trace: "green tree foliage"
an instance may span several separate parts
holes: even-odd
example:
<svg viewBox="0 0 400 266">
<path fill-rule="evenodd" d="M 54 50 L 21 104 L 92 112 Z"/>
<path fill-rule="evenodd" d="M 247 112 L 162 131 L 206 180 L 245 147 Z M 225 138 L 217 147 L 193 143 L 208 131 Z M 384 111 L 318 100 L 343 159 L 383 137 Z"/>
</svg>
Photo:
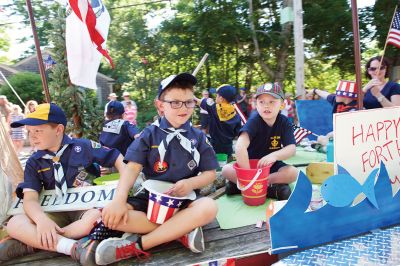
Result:
<svg viewBox="0 0 400 266">
<path fill-rule="evenodd" d="M 28 72 L 21 72 L 23 73 L 18 73 L 9 78 L 9 82 L 13 87 L 25 104 L 28 100 L 35 100 L 39 102 L 44 102 L 44 97 L 43 93 L 41 80 L 40 75 L 34 73 Z M 15 104 L 19 104 L 23 108 L 21 103 L 12 91 L 10 87 L 6 83 L 0 87 L 0 95 L 6 95 L 9 101 Z"/>
</svg>

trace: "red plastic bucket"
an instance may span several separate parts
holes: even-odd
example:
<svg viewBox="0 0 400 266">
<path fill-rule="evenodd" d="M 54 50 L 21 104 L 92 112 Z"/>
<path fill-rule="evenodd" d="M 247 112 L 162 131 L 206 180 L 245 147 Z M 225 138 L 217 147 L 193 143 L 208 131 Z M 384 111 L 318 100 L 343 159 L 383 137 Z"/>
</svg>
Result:
<svg viewBox="0 0 400 266">
<path fill-rule="evenodd" d="M 236 162 L 233 166 L 236 171 L 237 177 L 237 187 L 241 192 L 243 199 L 244 203 L 250 206 L 258 206 L 264 204 L 266 200 L 268 182 L 267 177 L 269 176 L 270 170 L 271 165 L 261 168 L 257 168 L 257 164 L 259 160 L 251 159 L 250 162 L 250 169 L 240 168 Z"/>
</svg>

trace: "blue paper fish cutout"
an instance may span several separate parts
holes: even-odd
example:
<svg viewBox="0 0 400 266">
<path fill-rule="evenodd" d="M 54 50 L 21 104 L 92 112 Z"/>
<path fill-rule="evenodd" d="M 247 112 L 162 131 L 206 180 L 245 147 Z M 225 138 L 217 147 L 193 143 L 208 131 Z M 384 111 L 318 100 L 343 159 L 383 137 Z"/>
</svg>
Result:
<svg viewBox="0 0 400 266">
<path fill-rule="evenodd" d="M 379 168 L 373 170 L 368 177 L 364 184 L 362 185 L 355 179 L 351 175 L 347 174 L 340 174 L 332 176 L 325 180 L 321 187 L 321 193 L 323 197 L 327 202 L 329 204 L 335 207 L 342 207 L 349 206 L 360 193 L 364 193 L 369 201 L 378 209 L 378 204 L 375 196 L 374 185 L 375 179 L 378 172 Z"/>
</svg>

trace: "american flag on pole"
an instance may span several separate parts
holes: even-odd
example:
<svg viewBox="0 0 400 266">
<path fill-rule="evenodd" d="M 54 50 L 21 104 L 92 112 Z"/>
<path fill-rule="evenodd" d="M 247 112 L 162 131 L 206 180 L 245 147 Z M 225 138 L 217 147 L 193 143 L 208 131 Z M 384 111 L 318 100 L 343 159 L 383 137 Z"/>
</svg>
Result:
<svg viewBox="0 0 400 266">
<path fill-rule="evenodd" d="M 311 134 L 313 134 L 314 133 L 309 130 L 304 128 L 293 124 L 292 126 L 293 126 L 294 133 L 296 144 L 298 144 L 300 143 L 302 139 Z"/>
<path fill-rule="evenodd" d="M 52 55 L 48 55 L 47 59 L 44 59 L 43 61 L 45 68 L 45 70 L 48 70 L 52 68 L 56 63 L 51 56 Z"/>
<path fill-rule="evenodd" d="M 147 217 L 149 220 L 158 224 L 162 224 L 169 219 L 178 211 L 180 206 L 183 204 L 184 200 L 173 199 L 156 193 L 149 192 L 149 201 L 147 213 Z"/>
<path fill-rule="evenodd" d="M 400 11 L 396 11 L 395 15 L 394 16 L 390 31 L 389 32 L 387 40 L 387 44 L 391 44 L 399 48 L 400 48 Z"/>
<path fill-rule="evenodd" d="M 105 47 L 106 40 L 111 19 L 109 14 L 106 8 L 103 4 L 101 0 L 67 0 L 66 36 L 66 43 L 68 66 L 68 70 L 71 82 L 75 85 L 87 88 L 96 89 L 96 77 L 102 55 L 107 59 L 113 67 L 112 61 Z"/>
</svg>

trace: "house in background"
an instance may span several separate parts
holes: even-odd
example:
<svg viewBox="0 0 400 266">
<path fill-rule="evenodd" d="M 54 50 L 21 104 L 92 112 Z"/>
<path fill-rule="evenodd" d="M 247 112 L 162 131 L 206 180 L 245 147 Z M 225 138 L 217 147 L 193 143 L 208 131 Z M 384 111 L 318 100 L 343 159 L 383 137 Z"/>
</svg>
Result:
<svg viewBox="0 0 400 266">
<path fill-rule="evenodd" d="M 8 65 L 0 64 L 0 69 L 3 73 L 7 79 L 12 76 L 20 72 L 31 72 L 39 74 L 39 67 L 37 61 L 36 53 L 20 61 L 13 65 Z M 96 79 L 97 89 L 96 94 L 100 105 L 104 105 L 108 101 L 108 97 L 109 93 L 113 92 L 113 85 L 115 82 L 115 80 L 103 74 L 98 73 Z M 46 49 L 42 54 L 43 60 L 47 59 L 50 54 Z M 0 77 L 0 84 L 5 84 L 4 80 Z"/>
</svg>

